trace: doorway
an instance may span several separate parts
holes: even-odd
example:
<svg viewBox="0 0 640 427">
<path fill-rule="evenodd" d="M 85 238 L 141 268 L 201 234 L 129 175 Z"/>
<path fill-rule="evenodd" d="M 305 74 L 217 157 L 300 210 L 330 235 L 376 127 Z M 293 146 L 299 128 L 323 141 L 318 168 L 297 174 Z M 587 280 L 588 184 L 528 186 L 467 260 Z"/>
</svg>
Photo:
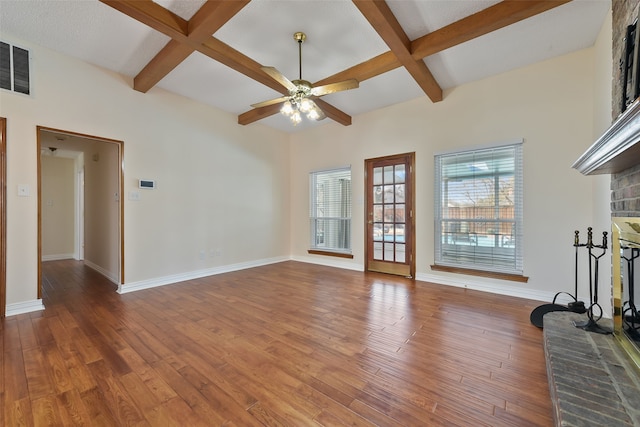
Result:
<svg viewBox="0 0 640 427">
<path fill-rule="evenodd" d="M 38 298 L 42 298 L 42 262 L 48 260 L 71 259 L 81 260 L 86 265 L 118 285 L 124 283 L 124 222 L 122 194 L 123 190 L 123 142 L 115 140 L 38 126 L 37 130 L 38 160 L 37 168 L 38 176 Z"/>
<path fill-rule="evenodd" d="M 415 153 L 408 153 L 365 160 L 366 186 L 365 192 L 366 220 L 366 270 L 386 273 L 410 277 L 415 277 L 415 273 L 414 190 L 414 173 Z"/>
</svg>

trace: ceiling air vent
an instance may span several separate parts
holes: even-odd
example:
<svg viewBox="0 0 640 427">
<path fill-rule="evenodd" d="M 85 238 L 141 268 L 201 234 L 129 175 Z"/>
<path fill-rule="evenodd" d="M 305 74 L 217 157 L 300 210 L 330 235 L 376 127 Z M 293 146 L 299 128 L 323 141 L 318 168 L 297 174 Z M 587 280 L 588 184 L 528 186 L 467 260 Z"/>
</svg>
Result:
<svg viewBox="0 0 640 427">
<path fill-rule="evenodd" d="M 29 95 L 30 93 L 30 66 L 29 51 L 9 44 L 4 42 L 0 42 L 0 88 Z"/>
</svg>

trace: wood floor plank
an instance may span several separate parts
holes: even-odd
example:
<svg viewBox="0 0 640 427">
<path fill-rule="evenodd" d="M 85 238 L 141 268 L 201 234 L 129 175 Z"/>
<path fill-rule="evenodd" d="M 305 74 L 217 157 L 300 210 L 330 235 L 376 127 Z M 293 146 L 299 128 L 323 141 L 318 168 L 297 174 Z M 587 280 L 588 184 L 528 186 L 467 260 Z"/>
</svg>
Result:
<svg viewBox="0 0 640 427">
<path fill-rule="evenodd" d="M 58 405 L 62 422 L 62 425 L 71 425 L 76 426 L 91 425 L 92 421 L 90 417 L 84 402 L 83 401 L 79 391 L 76 389 L 73 389 L 57 394 Z"/>
<path fill-rule="evenodd" d="M 34 420 L 34 426 L 53 426 L 62 425 L 62 419 L 59 410 L 59 406 L 54 395 L 50 395 L 42 397 L 33 400 L 32 405 Z"/>
<path fill-rule="evenodd" d="M 32 402 L 28 397 L 12 401 L 6 401 L 5 412 L 6 416 L 5 417 L 6 426 L 20 426 L 29 427 L 34 426 L 34 414 Z"/>
<path fill-rule="evenodd" d="M 29 397 L 34 400 L 53 394 L 55 389 L 50 373 L 45 361 L 44 352 L 38 348 L 31 348 L 23 351 L 24 363 L 24 369 L 26 374 L 29 393 Z"/>
<path fill-rule="evenodd" d="M 122 375 L 116 371 L 112 370 L 108 362 L 101 360 L 96 362 L 92 362 L 89 367 L 98 384 L 101 395 L 114 418 L 126 425 L 146 425 L 140 409 L 131 397 L 128 390 L 125 390 L 120 384 L 119 379 Z"/>
<path fill-rule="evenodd" d="M 540 330 L 529 323 L 529 315 L 538 302 L 421 282 L 395 276 L 338 269 L 290 261 L 120 295 L 111 281 L 75 260 L 43 262 L 43 291 L 44 311 L 0 320 L 2 369 L 0 425 L 178 426 L 375 426 L 549 426 L 553 423 Z"/>
</svg>

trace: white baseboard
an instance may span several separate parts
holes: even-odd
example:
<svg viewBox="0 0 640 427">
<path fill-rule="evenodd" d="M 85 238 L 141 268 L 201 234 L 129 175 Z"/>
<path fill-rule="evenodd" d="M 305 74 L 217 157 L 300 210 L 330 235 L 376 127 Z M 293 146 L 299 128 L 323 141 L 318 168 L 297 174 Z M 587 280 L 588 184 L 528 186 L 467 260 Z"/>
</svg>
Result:
<svg viewBox="0 0 640 427">
<path fill-rule="evenodd" d="M 200 278 L 210 276 L 271 264 L 277 263 L 289 260 L 286 256 L 271 258 L 222 266 L 189 272 L 161 277 L 118 285 L 118 293 L 122 294 L 176 283 Z"/>
<path fill-rule="evenodd" d="M 10 316 L 32 312 L 43 310 L 45 308 L 42 302 L 42 299 L 36 299 L 38 300 L 27 301 L 16 303 L 6 305 L 6 317 Z"/>
<path fill-rule="evenodd" d="M 342 262 L 343 258 L 337 257 L 325 256 L 320 255 L 316 256 L 294 256 L 290 257 L 290 260 L 331 267 L 363 272 L 364 271 L 364 267 L 358 263 L 343 261 Z"/>
<path fill-rule="evenodd" d="M 49 261 L 53 261 L 71 259 L 75 259 L 75 255 L 72 253 L 68 253 L 70 254 L 61 254 L 43 255 L 42 257 L 42 261 L 44 262 Z"/>
<path fill-rule="evenodd" d="M 90 261 L 85 259 L 83 262 L 85 266 L 86 266 L 92 269 L 108 279 L 109 280 L 115 284 L 118 285 L 120 284 L 119 278 L 113 275 L 112 273 L 98 265 L 93 263 Z"/>
</svg>

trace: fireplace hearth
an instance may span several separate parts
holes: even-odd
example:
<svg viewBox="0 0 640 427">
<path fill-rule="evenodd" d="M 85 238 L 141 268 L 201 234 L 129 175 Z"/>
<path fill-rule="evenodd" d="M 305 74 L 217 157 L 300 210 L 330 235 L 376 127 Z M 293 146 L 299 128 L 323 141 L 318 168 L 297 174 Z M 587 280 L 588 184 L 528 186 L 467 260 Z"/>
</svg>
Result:
<svg viewBox="0 0 640 427">
<path fill-rule="evenodd" d="M 640 426 L 640 377 L 611 335 L 596 334 L 574 327 L 573 323 L 585 320 L 586 315 L 569 312 L 554 312 L 544 315 L 544 345 L 550 392 L 556 426 Z M 603 319 L 603 325 L 610 327 L 610 319 Z"/>
</svg>

